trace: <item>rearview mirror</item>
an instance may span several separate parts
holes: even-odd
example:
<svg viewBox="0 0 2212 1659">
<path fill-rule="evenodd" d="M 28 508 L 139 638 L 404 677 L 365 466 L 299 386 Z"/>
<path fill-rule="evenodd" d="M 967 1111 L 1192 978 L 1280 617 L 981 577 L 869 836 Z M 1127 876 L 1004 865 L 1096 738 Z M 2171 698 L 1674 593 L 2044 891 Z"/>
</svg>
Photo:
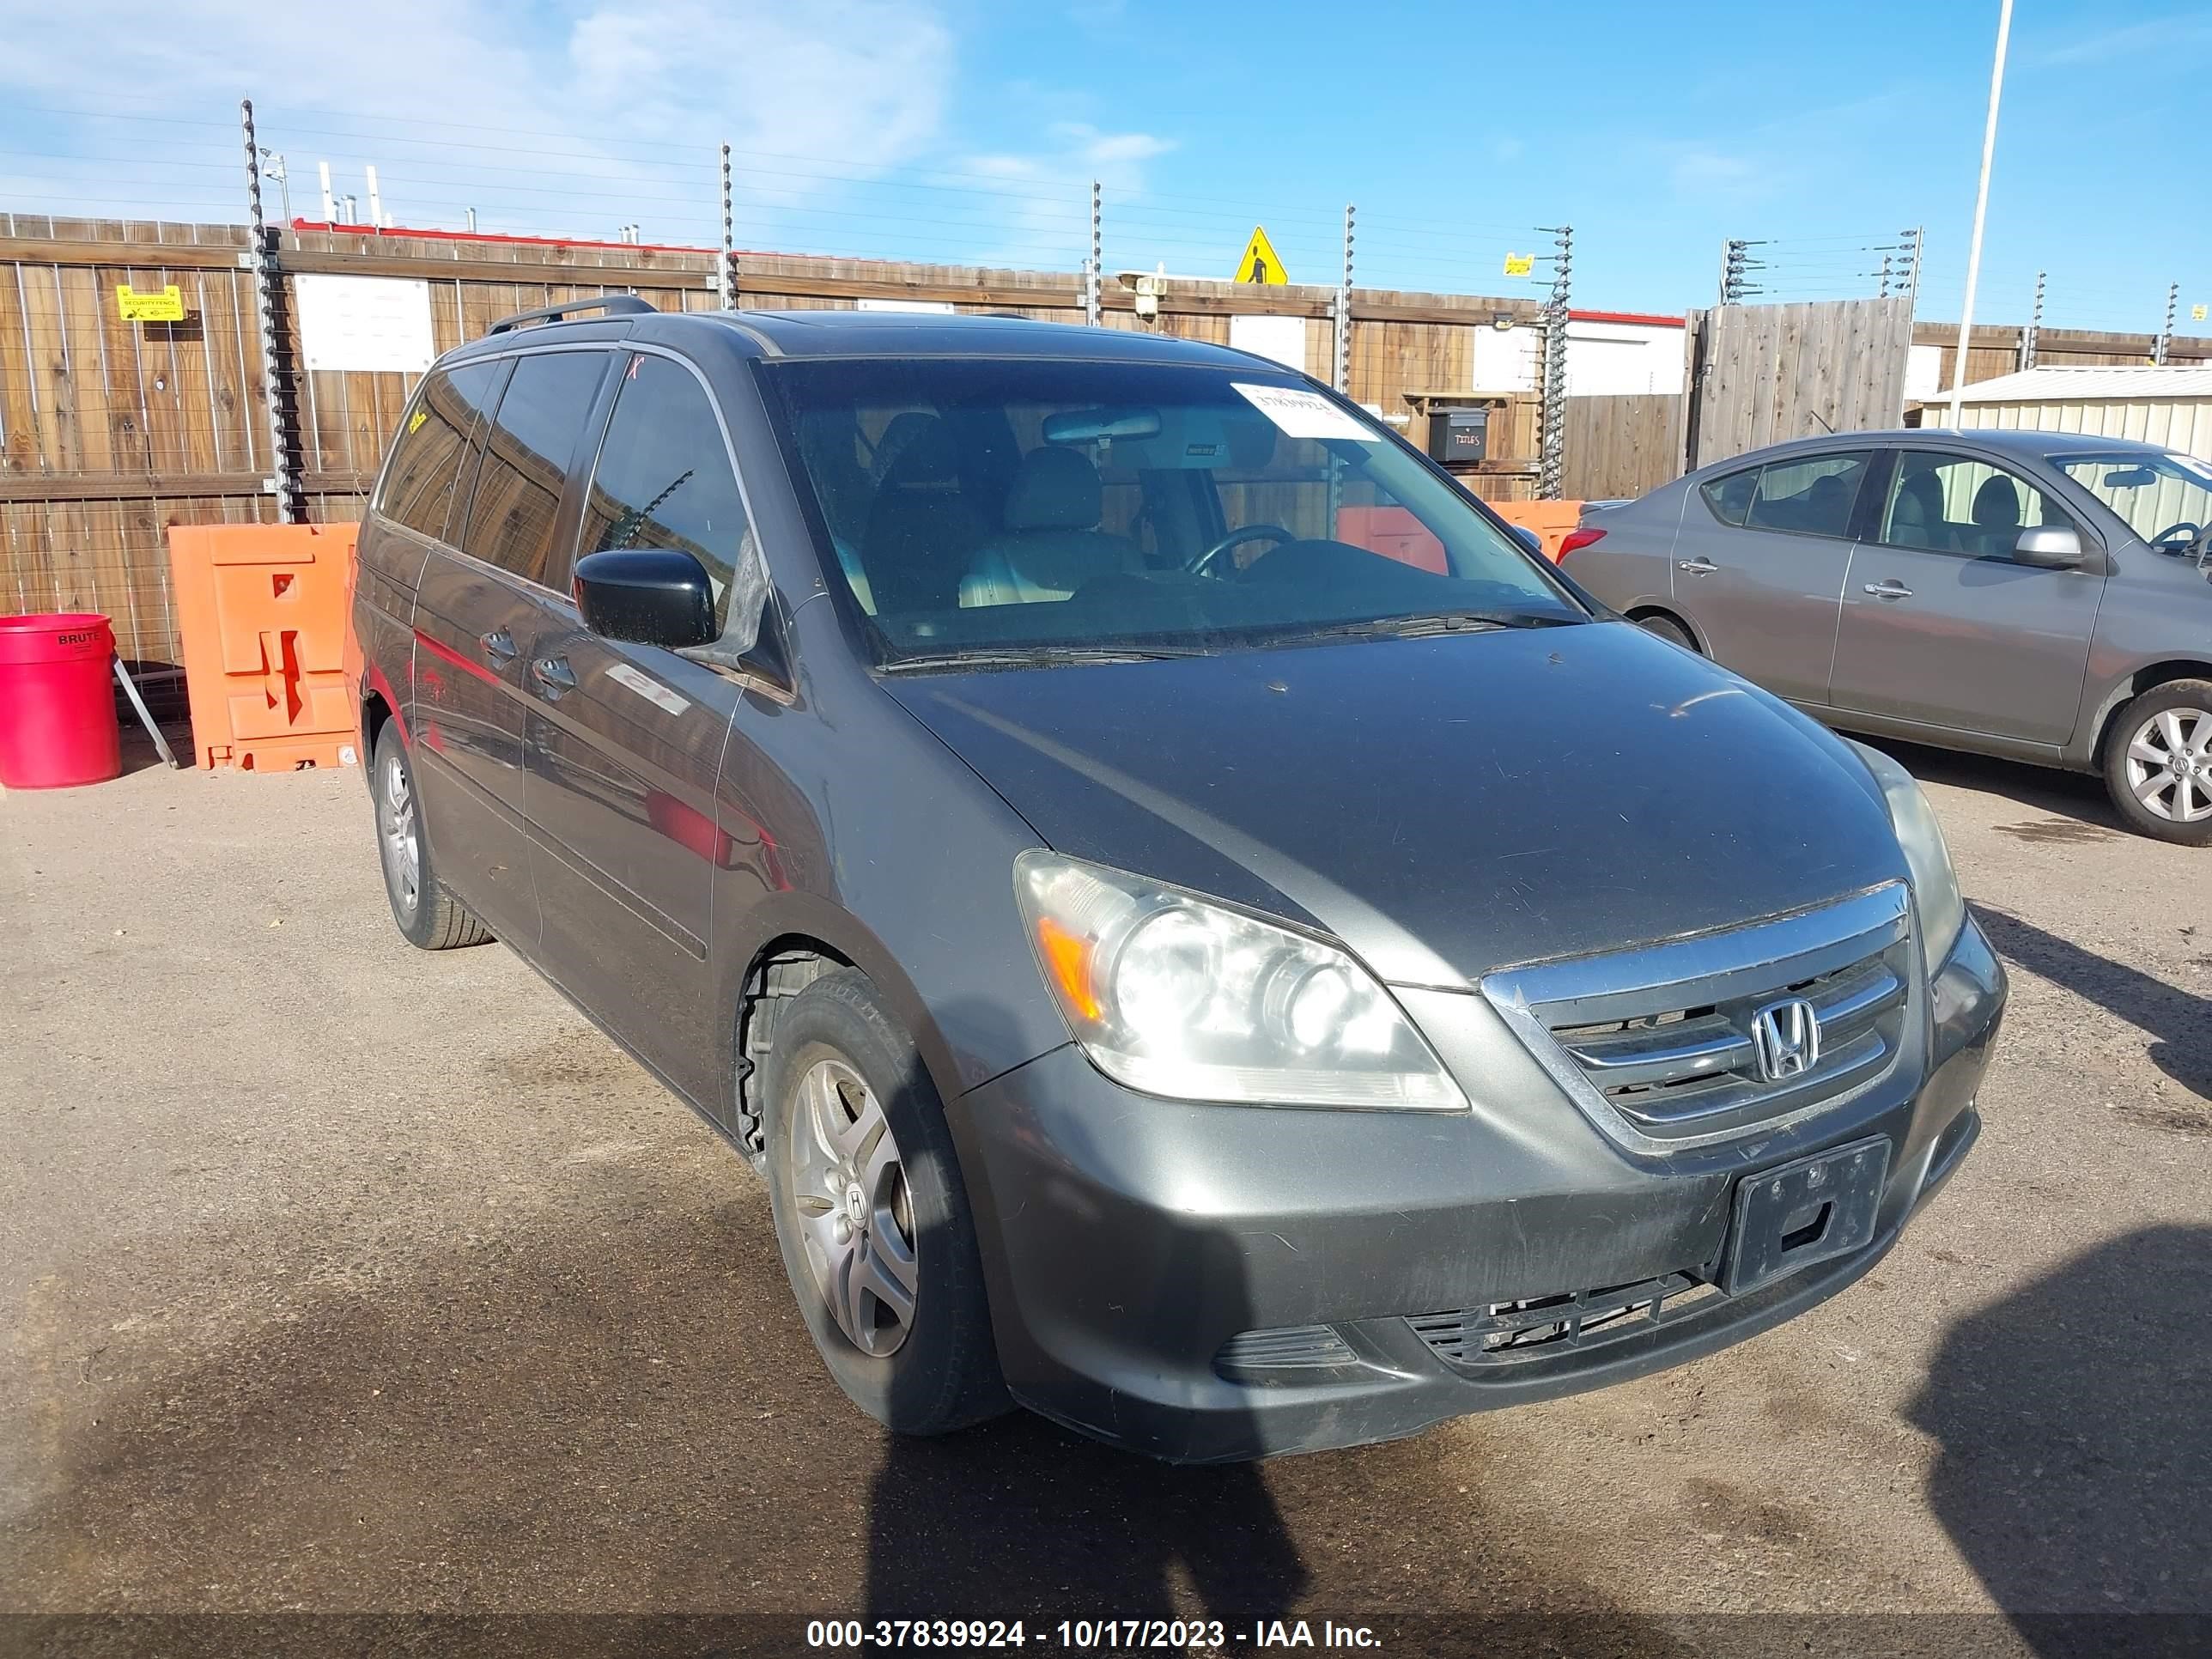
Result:
<svg viewBox="0 0 2212 1659">
<path fill-rule="evenodd" d="M 2157 479 L 2157 474 L 2148 466 L 2138 465 L 2115 469 L 2104 473 L 2102 486 L 2108 489 L 2140 488 L 2154 485 Z"/>
<path fill-rule="evenodd" d="M 2036 568 L 2057 569 L 2078 567 L 2083 562 L 2083 552 L 2078 532 L 2070 526 L 2046 524 L 2021 530 L 2015 542 L 2012 554 L 2015 562 Z"/>
<path fill-rule="evenodd" d="M 605 638 L 677 649 L 710 643 L 718 636 L 713 587 L 706 568 L 692 554 L 672 549 L 615 549 L 592 553 L 577 561 L 573 582 L 574 599 L 586 629 Z"/>
</svg>

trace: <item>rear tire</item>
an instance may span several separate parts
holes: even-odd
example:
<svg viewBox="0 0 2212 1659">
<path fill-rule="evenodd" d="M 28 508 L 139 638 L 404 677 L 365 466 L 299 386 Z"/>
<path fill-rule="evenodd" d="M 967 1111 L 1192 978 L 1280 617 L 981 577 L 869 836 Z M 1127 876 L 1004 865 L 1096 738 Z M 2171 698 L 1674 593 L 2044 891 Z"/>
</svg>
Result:
<svg viewBox="0 0 2212 1659">
<path fill-rule="evenodd" d="M 830 1374 L 854 1404 L 897 1434 L 933 1437 L 1011 1410 L 998 1364 L 970 1208 L 940 1102 L 915 1045 L 864 974 L 847 968 L 818 976 L 780 1015 L 763 1082 L 767 1170 L 778 1244 L 804 1320 Z"/>
<path fill-rule="evenodd" d="M 2166 682 L 2136 697 L 2119 712 L 2106 734 L 2100 760 L 2107 792 L 2124 821 L 2138 833 L 2174 843 L 2195 846 L 2212 845 L 2212 680 L 2188 679 Z"/>
<path fill-rule="evenodd" d="M 1637 617 L 1638 625 L 1656 636 L 1663 639 L 1696 654 L 1701 654 L 1695 641 L 1685 627 L 1671 617 L 1658 612 Z"/>
<path fill-rule="evenodd" d="M 488 943 L 494 935 L 437 880 L 411 768 L 395 720 L 387 720 L 379 733 L 374 749 L 373 798 L 379 848 L 388 900 L 398 930 L 410 943 L 422 950 L 438 951 Z"/>
</svg>

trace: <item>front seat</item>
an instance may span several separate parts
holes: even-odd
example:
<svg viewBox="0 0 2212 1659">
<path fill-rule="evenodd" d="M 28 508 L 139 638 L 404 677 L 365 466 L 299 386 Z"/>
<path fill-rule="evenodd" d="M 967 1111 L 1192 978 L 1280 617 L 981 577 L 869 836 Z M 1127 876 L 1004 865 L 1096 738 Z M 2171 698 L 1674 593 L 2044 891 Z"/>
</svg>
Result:
<svg viewBox="0 0 2212 1659">
<path fill-rule="evenodd" d="M 1977 528 L 1977 551 L 1981 556 L 2009 553 L 2018 538 L 2021 526 L 2022 508 L 2017 488 L 2010 477 L 2000 474 L 1986 479 L 1976 492 L 1972 506 L 1972 518 Z"/>
<path fill-rule="evenodd" d="M 1142 572 L 1142 554 L 1133 540 L 1097 530 L 1103 507 L 1103 487 L 1098 471 L 1088 456 L 1073 448 L 1048 445 L 1024 456 L 1007 497 L 1003 517 L 1005 532 L 979 550 L 958 593 L 963 608 L 1067 599 L 1087 581 L 1111 574 Z"/>
<path fill-rule="evenodd" d="M 987 525 L 969 502 L 961 481 L 958 447 L 953 432 L 942 417 L 907 412 L 896 418 L 878 449 L 890 457 L 882 471 L 859 552 L 872 613 L 905 615 L 951 608 L 975 548 L 988 534 Z"/>
</svg>

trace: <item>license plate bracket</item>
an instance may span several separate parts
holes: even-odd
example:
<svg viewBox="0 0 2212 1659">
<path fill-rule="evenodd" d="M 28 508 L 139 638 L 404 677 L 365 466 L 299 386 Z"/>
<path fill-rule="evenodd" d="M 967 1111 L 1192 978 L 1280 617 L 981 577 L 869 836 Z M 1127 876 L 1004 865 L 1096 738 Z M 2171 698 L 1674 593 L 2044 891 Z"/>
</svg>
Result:
<svg viewBox="0 0 2212 1659">
<path fill-rule="evenodd" d="M 1887 1176 L 1891 1146 L 1887 1137 L 1875 1137 L 1808 1157 L 1740 1182 L 1736 1193 L 1721 1287 L 1731 1296 L 1741 1296 L 1820 1262 L 1852 1253 L 1871 1242 Z"/>
</svg>

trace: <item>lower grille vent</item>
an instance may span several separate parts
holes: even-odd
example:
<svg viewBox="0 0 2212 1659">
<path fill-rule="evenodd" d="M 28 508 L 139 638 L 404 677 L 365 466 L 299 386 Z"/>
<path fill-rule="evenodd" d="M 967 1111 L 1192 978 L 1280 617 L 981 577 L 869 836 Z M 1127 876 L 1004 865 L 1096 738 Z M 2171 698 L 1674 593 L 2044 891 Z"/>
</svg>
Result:
<svg viewBox="0 0 2212 1659">
<path fill-rule="evenodd" d="M 1486 1304 L 1476 1309 L 1412 1316 L 1407 1323 L 1438 1357 L 1462 1366 L 1504 1363 L 1569 1348 L 1585 1348 L 1647 1331 L 1722 1293 L 1714 1286 L 1684 1271 L 1630 1284 Z"/>
</svg>

